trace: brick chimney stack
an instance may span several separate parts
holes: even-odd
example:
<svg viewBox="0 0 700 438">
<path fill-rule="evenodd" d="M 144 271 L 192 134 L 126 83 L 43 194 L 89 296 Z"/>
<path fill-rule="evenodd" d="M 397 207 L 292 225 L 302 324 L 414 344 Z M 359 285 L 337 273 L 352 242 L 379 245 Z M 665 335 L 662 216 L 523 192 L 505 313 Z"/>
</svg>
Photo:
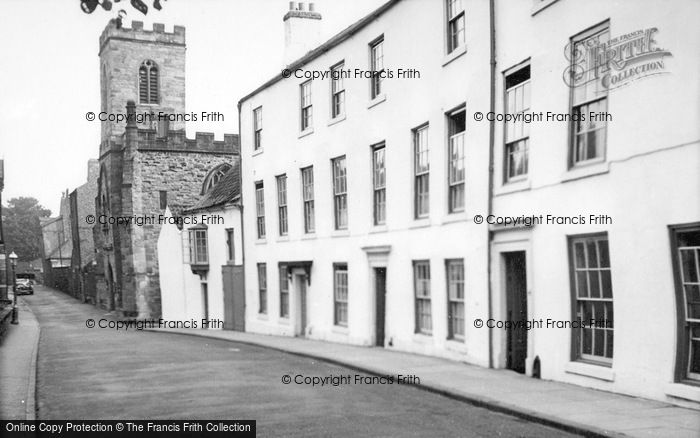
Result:
<svg viewBox="0 0 700 438">
<path fill-rule="evenodd" d="M 301 2 L 289 1 L 289 11 L 284 15 L 283 19 L 285 27 L 285 49 L 284 62 L 287 66 L 320 44 L 321 26 L 322 15 L 316 11 L 314 3 L 308 3 L 308 9 L 306 3 Z"/>
</svg>

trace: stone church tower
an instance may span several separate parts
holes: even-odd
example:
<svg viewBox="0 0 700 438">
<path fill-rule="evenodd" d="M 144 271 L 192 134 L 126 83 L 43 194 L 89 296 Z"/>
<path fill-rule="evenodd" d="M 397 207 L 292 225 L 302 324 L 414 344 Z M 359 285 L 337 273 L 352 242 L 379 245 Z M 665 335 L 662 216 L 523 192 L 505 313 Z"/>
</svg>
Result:
<svg viewBox="0 0 700 438">
<path fill-rule="evenodd" d="M 196 133 L 196 139 L 187 139 L 182 114 L 186 114 L 185 99 L 185 27 L 175 26 L 173 33 L 165 32 L 163 24 L 153 24 L 153 30 L 144 30 L 142 22 L 133 21 L 131 28 L 118 27 L 116 21 L 111 20 L 99 39 L 101 111 L 114 120 L 101 121 L 100 166 L 96 204 L 97 221 L 93 230 L 97 265 L 97 300 L 99 305 L 127 317 L 158 318 L 161 312 L 157 252 L 156 246 L 160 225 L 158 219 L 168 205 L 174 213 L 194 204 L 223 172 L 240 164 L 238 136 L 225 134 L 223 141 L 215 141 L 212 133 Z M 130 223 L 107 223 L 109 218 L 133 218 Z M 176 115 L 165 120 L 158 120 L 159 113 Z M 119 120 L 112 115 L 127 116 L 127 121 Z M 135 220 L 145 220 L 140 226 Z"/>
</svg>

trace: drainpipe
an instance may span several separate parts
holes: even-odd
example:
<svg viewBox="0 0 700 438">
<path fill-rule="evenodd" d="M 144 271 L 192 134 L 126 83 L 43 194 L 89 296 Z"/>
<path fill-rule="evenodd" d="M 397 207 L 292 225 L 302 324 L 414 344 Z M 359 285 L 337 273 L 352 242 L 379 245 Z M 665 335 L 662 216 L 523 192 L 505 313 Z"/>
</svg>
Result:
<svg viewBox="0 0 700 438">
<path fill-rule="evenodd" d="M 489 111 L 494 113 L 495 109 L 496 52 L 495 40 L 496 36 L 495 31 L 495 4 L 494 0 L 489 0 L 489 28 L 490 50 L 490 94 Z M 488 197 L 488 209 L 487 214 L 491 215 L 493 211 L 494 171 L 495 124 L 495 120 L 489 121 L 489 174 Z M 493 318 L 493 303 L 492 294 L 493 294 L 491 277 L 492 265 L 492 248 L 493 234 L 486 223 L 488 233 L 487 256 L 487 274 L 488 296 L 488 315 L 489 319 Z M 488 329 L 489 357 L 489 368 L 493 368 L 493 339 L 492 330 Z"/>
<path fill-rule="evenodd" d="M 239 211 L 241 243 L 241 263 L 243 267 L 243 290 L 244 302 L 247 294 L 246 285 L 246 278 L 245 271 L 246 267 L 245 262 L 245 247 L 244 224 L 244 216 L 243 193 L 244 188 L 242 179 L 243 175 L 242 163 L 243 159 L 241 139 L 242 135 L 241 126 L 241 102 L 239 101 L 237 105 L 238 109 L 238 141 L 239 163 Z M 244 331 L 246 331 L 247 313 L 247 301 L 244 307 Z"/>
</svg>

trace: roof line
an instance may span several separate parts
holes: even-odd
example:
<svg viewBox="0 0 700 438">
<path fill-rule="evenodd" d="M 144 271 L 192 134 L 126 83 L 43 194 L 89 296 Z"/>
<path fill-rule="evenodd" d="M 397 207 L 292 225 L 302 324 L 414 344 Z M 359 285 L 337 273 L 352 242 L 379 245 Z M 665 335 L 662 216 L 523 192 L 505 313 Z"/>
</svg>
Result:
<svg viewBox="0 0 700 438">
<path fill-rule="evenodd" d="M 319 57 L 331 49 L 343 42 L 368 25 L 374 20 L 402 0 L 389 0 L 372 12 L 340 32 L 325 42 L 310 51 L 305 55 L 288 65 L 286 69 L 293 70 L 302 66 Z M 284 78 L 281 73 L 276 75 L 248 94 L 239 100 L 238 104 L 239 108 L 243 102 Z"/>
</svg>

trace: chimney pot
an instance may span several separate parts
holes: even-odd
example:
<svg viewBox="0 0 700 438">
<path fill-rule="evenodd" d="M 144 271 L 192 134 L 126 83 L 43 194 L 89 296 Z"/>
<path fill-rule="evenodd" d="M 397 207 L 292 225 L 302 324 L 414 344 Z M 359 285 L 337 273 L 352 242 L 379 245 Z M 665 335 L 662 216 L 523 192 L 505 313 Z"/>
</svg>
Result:
<svg viewBox="0 0 700 438">
<path fill-rule="evenodd" d="M 299 2 L 299 10 L 301 11 L 305 11 L 305 3 L 303 2 Z"/>
<path fill-rule="evenodd" d="M 315 10 L 315 4 L 313 3 L 309 3 L 308 8 L 309 6 L 309 12 L 314 12 Z"/>
<path fill-rule="evenodd" d="M 296 6 L 294 1 L 290 1 L 289 4 L 289 10 L 291 11 L 295 10 L 295 8 Z"/>
</svg>

